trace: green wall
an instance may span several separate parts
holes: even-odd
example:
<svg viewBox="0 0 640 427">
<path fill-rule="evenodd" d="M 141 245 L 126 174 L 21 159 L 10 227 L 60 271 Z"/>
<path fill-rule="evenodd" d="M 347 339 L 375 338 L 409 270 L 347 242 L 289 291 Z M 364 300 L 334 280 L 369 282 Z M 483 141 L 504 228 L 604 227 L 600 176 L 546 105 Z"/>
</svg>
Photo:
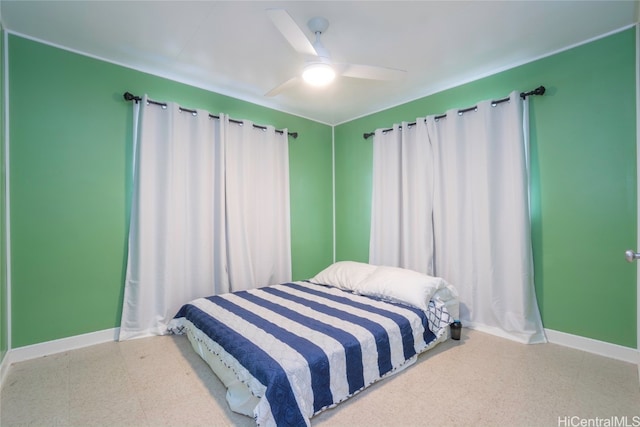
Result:
<svg viewBox="0 0 640 427">
<path fill-rule="evenodd" d="M 119 326 L 125 273 L 127 226 L 131 185 L 132 106 L 121 97 L 126 90 L 139 95 L 146 93 L 153 99 L 177 102 L 186 107 L 205 109 L 213 113 L 224 112 L 232 117 L 299 131 L 299 139 L 290 139 L 290 165 L 293 280 L 309 278 L 332 261 L 332 127 L 228 97 L 59 49 L 9 34 L 10 160 L 12 287 L 12 348 Z"/>
<path fill-rule="evenodd" d="M 636 115 L 635 92 L 635 27 L 599 40 L 369 116 L 335 127 L 336 189 L 336 259 L 367 261 L 370 221 L 372 146 L 371 140 L 364 140 L 361 134 L 402 121 L 444 112 L 449 109 L 468 107 L 481 100 L 502 98 L 513 90 L 530 90 L 542 84 L 549 90 L 543 97 L 531 97 L 531 168 L 532 231 L 537 295 L 545 328 L 636 348 L 636 266 L 624 262 L 624 250 L 636 247 Z"/>
<path fill-rule="evenodd" d="M 122 92 L 147 93 L 154 99 L 175 101 L 187 107 L 201 108 L 300 132 L 300 137 L 290 142 L 293 279 L 307 279 L 332 261 L 331 128 L 312 121 L 9 35 L 12 300 L 12 348 L 119 326 L 122 299 L 131 176 L 131 105 L 122 100 Z M 623 250 L 636 247 L 635 29 L 631 29 L 576 48 L 335 127 L 336 213 L 336 259 L 368 260 L 372 145 L 361 134 L 397 122 L 470 105 L 485 99 L 502 97 L 512 90 L 528 90 L 544 83 L 549 93 L 531 100 L 532 224 L 537 295 L 546 328 L 635 348 L 636 342 L 636 298 L 635 265 L 624 263 Z M 7 349 L 5 311 L 0 307 L 0 358 Z M 6 281 L 0 279 L 0 299 L 6 297 Z"/>
</svg>

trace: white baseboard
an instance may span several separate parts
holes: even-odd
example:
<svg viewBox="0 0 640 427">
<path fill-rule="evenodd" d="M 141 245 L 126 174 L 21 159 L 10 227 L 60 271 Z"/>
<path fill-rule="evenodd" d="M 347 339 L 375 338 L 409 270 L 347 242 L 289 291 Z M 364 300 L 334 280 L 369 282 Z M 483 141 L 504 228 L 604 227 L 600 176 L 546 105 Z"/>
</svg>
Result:
<svg viewBox="0 0 640 427">
<path fill-rule="evenodd" d="M 56 340 L 40 343 L 8 350 L 0 365 L 0 389 L 2 386 L 10 368 L 11 364 L 41 357 L 72 350 L 117 340 L 119 333 L 119 327 L 75 336 Z"/>
<path fill-rule="evenodd" d="M 549 329 L 545 329 L 545 333 L 549 342 L 560 345 L 607 357 L 614 359 L 639 365 L 640 370 L 640 352 L 636 349 L 596 340 Z"/>
</svg>

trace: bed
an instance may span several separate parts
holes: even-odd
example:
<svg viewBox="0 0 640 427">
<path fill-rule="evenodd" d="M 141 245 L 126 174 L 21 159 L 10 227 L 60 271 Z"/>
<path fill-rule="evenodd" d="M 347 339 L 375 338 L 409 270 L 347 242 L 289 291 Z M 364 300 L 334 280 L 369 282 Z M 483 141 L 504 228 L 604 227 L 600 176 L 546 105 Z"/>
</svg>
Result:
<svg viewBox="0 0 640 427">
<path fill-rule="evenodd" d="M 442 279 L 399 268 L 374 266 L 350 261 L 343 261 L 331 265 L 311 279 L 196 299 L 185 304 L 169 325 L 169 333 L 186 334 L 194 349 L 209 365 L 227 388 L 227 400 L 232 410 L 253 417 L 259 426 L 309 426 L 312 416 L 345 400 L 377 381 L 394 374 L 416 362 L 418 355 L 448 338 L 449 326 L 457 316 L 458 302 L 455 288 Z"/>
</svg>

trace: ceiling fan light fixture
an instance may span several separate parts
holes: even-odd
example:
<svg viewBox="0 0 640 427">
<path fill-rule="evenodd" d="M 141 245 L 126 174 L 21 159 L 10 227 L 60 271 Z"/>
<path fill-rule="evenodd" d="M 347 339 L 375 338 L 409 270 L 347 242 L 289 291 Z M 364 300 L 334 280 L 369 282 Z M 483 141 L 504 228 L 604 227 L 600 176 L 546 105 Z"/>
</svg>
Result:
<svg viewBox="0 0 640 427">
<path fill-rule="evenodd" d="M 332 82 L 336 75 L 335 70 L 329 64 L 323 63 L 313 63 L 305 66 L 302 76 L 304 81 L 311 85 L 316 86 L 325 86 Z"/>
</svg>

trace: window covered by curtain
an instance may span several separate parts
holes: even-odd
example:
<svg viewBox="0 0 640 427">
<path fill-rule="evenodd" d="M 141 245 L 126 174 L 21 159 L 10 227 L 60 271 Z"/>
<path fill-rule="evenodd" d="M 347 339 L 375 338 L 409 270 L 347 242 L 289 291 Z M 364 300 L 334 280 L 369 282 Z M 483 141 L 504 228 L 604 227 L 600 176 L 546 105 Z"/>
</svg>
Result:
<svg viewBox="0 0 640 427">
<path fill-rule="evenodd" d="M 243 126 L 230 122 L 226 115 L 220 115 L 220 119 L 211 118 L 207 111 L 190 112 L 173 103 L 162 106 L 147 102 L 146 95 L 141 103 L 134 105 L 134 182 L 125 290 L 120 331 L 120 340 L 165 333 L 166 326 L 182 304 L 194 298 L 270 284 L 272 280 L 284 281 L 290 279 L 290 266 L 288 201 L 288 152 L 287 137 L 275 133 L 272 127 L 260 132 L 261 156 L 257 156 L 252 147 L 228 149 L 239 140 L 235 135 L 239 129 L 254 129 L 251 124 Z M 263 229 L 281 231 L 279 235 L 254 227 L 239 236 L 236 224 L 246 221 L 252 225 L 262 209 L 273 213 L 263 217 Z M 243 173 L 262 176 L 272 187 L 251 184 L 235 180 L 235 176 Z M 229 246 L 228 232 L 243 241 Z M 252 251 L 261 251 L 265 246 L 271 248 L 261 257 L 252 256 Z M 252 272 L 241 276 L 229 270 L 233 264 L 235 270 Z M 247 204 L 242 200 L 259 200 L 265 205 Z M 254 135 L 247 138 L 252 143 Z"/>
<path fill-rule="evenodd" d="M 510 101 L 492 105 L 491 100 L 479 103 L 476 109 L 461 114 L 456 110 L 448 111 L 445 118 L 427 117 L 416 122 L 426 124 L 426 136 L 420 143 L 429 147 L 430 162 L 425 162 L 421 156 L 408 156 L 413 165 L 402 171 L 403 180 L 416 179 L 412 171 L 417 168 L 429 169 L 433 185 L 426 193 L 432 195 L 431 213 L 422 216 L 423 228 L 433 227 L 433 272 L 454 285 L 460 293 L 460 318 L 466 325 L 525 343 L 545 342 L 545 339 L 534 290 L 528 197 L 528 158 L 525 137 L 528 133 L 522 103 L 515 92 L 510 95 Z M 396 185 L 395 190 L 381 190 L 401 192 L 394 181 L 387 182 L 385 169 L 374 166 L 374 197 L 380 190 L 379 185 Z M 425 194 L 412 192 L 402 198 L 423 198 Z M 396 239 L 405 239 L 412 229 L 400 231 Z M 382 247 L 395 244 L 391 234 L 388 241 L 376 243 Z M 398 207 L 401 213 L 406 203 L 404 199 Z M 380 226 L 372 221 L 372 240 L 375 226 Z M 374 158 L 379 147 L 374 145 Z"/>
</svg>

